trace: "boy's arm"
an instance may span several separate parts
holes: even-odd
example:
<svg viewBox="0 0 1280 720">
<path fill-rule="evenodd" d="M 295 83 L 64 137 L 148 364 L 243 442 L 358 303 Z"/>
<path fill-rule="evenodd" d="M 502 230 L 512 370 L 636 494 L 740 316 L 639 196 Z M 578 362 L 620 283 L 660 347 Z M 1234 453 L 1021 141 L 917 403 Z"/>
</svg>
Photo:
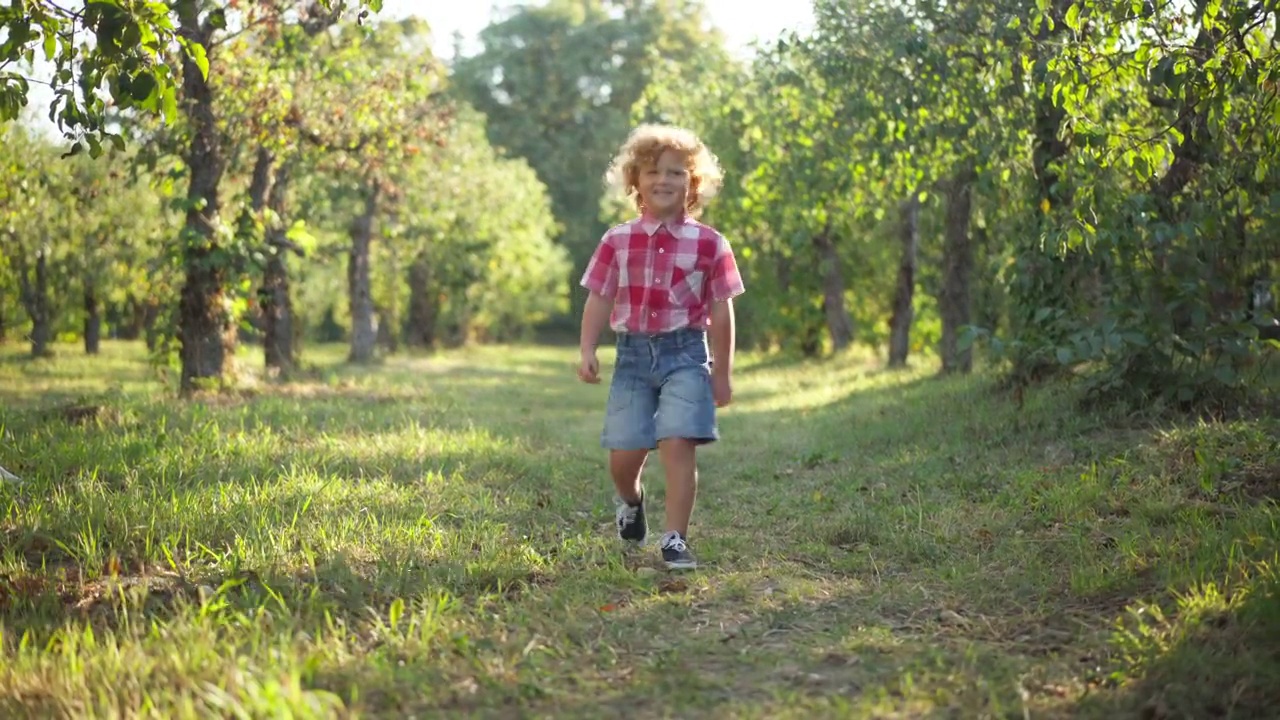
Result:
<svg viewBox="0 0 1280 720">
<path fill-rule="evenodd" d="M 713 366 L 713 372 L 727 378 L 732 374 L 733 357 L 735 352 L 736 332 L 733 299 L 729 298 L 725 300 L 714 302 L 711 309 L 711 325 L 709 331 L 711 343 Z"/>
<path fill-rule="evenodd" d="M 583 313 L 580 335 L 580 349 L 583 354 L 595 351 L 600 336 L 607 324 L 611 311 L 611 300 L 593 291 L 588 294 Z"/>
<path fill-rule="evenodd" d="M 582 323 L 580 330 L 580 349 L 584 357 L 589 353 L 593 354 L 611 313 L 614 295 L 616 294 L 619 274 L 616 265 L 617 257 L 615 248 L 607 232 L 593 253 L 584 272 L 580 283 L 589 293 L 583 310 Z"/>
<path fill-rule="evenodd" d="M 710 279 L 712 300 L 709 332 L 713 357 L 713 372 L 726 379 L 731 375 L 736 343 L 736 324 L 733 299 L 744 292 L 744 286 L 732 248 L 723 236 L 718 236 L 719 244 Z"/>
</svg>

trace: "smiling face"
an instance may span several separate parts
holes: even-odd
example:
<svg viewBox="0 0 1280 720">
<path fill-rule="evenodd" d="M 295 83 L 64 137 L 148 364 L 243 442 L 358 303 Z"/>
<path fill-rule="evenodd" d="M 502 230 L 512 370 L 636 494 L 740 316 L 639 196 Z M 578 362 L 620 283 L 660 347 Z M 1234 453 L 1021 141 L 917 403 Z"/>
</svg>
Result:
<svg viewBox="0 0 1280 720">
<path fill-rule="evenodd" d="M 655 163 L 642 163 L 639 169 L 638 188 L 640 197 L 647 212 L 661 219 L 668 219 L 676 216 L 685 208 L 691 187 L 686 155 L 678 151 L 667 149 L 660 154 Z"/>
</svg>

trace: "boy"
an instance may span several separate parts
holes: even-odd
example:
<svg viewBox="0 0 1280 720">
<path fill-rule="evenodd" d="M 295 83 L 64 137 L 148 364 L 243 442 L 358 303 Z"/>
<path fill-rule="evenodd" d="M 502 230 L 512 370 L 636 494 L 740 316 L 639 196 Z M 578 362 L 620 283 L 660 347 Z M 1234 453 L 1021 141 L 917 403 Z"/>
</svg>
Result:
<svg viewBox="0 0 1280 720">
<path fill-rule="evenodd" d="M 668 126 L 646 125 L 634 130 L 611 165 L 606 179 L 632 199 L 640 216 L 605 232 L 580 282 L 589 292 L 582 319 L 579 378 L 588 383 L 600 382 L 596 345 L 606 323 L 617 333 L 617 361 L 609 393 L 601 443 L 610 453 L 610 468 L 617 495 L 616 521 L 619 538 L 641 544 L 648 536 L 641 474 L 650 451 L 657 448 L 666 476 L 666 530 L 661 541 L 662 556 L 669 569 L 694 569 L 697 563 L 688 545 L 688 528 L 697 490 L 696 447 L 719 439 L 715 409 L 730 404 L 735 325 L 732 300 L 745 290 L 731 247 L 718 231 L 693 219 L 719 188 L 722 177 L 715 158 L 693 132 Z"/>
</svg>

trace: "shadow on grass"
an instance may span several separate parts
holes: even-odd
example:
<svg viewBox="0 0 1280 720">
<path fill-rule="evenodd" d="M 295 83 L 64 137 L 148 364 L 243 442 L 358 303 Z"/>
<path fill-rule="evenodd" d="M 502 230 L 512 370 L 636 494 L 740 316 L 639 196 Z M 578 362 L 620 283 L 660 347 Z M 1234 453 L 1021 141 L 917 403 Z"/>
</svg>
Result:
<svg viewBox="0 0 1280 720">
<path fill-rule="evenodd" d="M 967 638 L 989 649 L 1042 658 L 1036 665 L 1071 652 L 1088 661 L 1063 676 L 1077 682 L 1096 682 L 1117 650 L 1104 637 L 1113 622 L 1142 597 L 1166 601 L 1205 579 L 1230 577 L 1237 562 L 1271 561 L 1275 554 L 1276 497 L 1280 467 L 1274 418 L 1257 418 L 1230 424 L 1171 423 L 1161 427 L 1136 425 L 1126 418 L 1077 412 L 1069 389 L 1053 386 L 1028 395 L 1026 408 L 1019 410 L 983 378 L 926 378 L 849 394 L 777 425 L 773 410 L 736 409 L 725 421 L 727 435 L 739 437 L 741 459 L 715 458 L 741 482 L 716 489 L 726 504 L 749 503 L 768 521 L 755 526 L 749 516 L 734 516 L 734 531 L 797 535 L 802 525 L 814 541 L 773 551 L 770 557 L 797 562 L 822 573 L 912 578 L 972 619 Z M 1146 717 L 1226 717 L 1233 686 L 1241 718 L 1275 705 L 1276 691 L 1266 684 L 1280 676 L 1274 640 L 1241 645 L 1253 668 L 1241 663 L 1220 663 L 1193 642 L 1164 660 L 1127 670 L 1147 678 L 1099 712 L 1139 709 L 1158 693 Z M 1273 632 L 1275 594 L 1260 592 L 1251 620 L 1226 625 Z M 759 487 L 785 483 L 786 493 L 773 493 L 761 508 Z M 752 447 L 750 439 L 767 433 L 773 453 Z M 1223 650 L 1234 641 L 1220 636 Z"/>
<path fill-rule="evenodd" d="M 566 673 L 597 668 L 597 687 L 577 693 L 615 706 L 729 706 L 776 692 L 851 699 L 877 688 L 903 696 L 902 678 L 927 676 L 967 704 L 1011 699 L 1019 673 L 1081 651 L 1095 659 L 1109 651 L 1094 639 L 1135 599 L 1187 588 L 1195 579 L 1221 577 L 1241 557 L 1258 559 L 1273 550 L 1274 509 L 1250 495 L 1248 480 L 1276 465 L 1270 425 L 1180 429 L 1172 434 L 1119 425 L 1116 418 L 1068 411 L 1067 393 L 1037 391 L 1020 412 L 982 378 L 893 377 L 870 370 L 814 365 L 838 388 L 802 409 L 767 409 L 794 392 L 746 390 L 721 420 L 726 441 L 702 456 L 706 489 L 697 532 L 712 572 L 729 575 L 766 564 L 835 581 L 889 587 L 874 613 L 856 592 L 822 603 L 776 602 L 708 593 L 686 607 L 652 600 L 566 628 L 619 592 L 668 597 L 615 567 L 593 539 L 609 534 L 602 452 L 595 443 L 607 386 L 585 387 L 556 361 L 534 359 L 511 368 L 490 358 L 472 363 L 404 363 L 350 376 L 355 385 L 281 388 L 226 402 L 138 408 L 130 424 L 73 430 L 21 413 L 9 429 L 29 456 L 58 444 L 30 473 L 36 481 L 4 500 L 44 507 L 11 515 L 9 542 L 33 573 L 48 561 L 74 571 L 84 528 L 107 544 L 88 555 L 101 564 L 114 551 L 128 567 L 158 565 L 157 543 L 173 546 L 195 570 L 171 597 L 230 581 L 237 607 L 251 608 L 274 592 L 305 618 L 338 615 L 357 625 L 371 607 L 381 617 L 394 597 L 421 598 L 443 590 L 474 604 L 515 599 L 485 649 L 454 646 L 445 659 L 391 671 L 395 654 L 369 640 L 382 665 L 353 660 L 319 669 L 311 680 L 332 688 L 370 687 L 383 708 L 406 702 L 423 677 L 465 683 L 476 656 L 506 657 L 538 633 L 580 637 L 557 649 Z M 1174 644 L 1187 650 L 1121 666 L 1144 679 L 1100 705 L 1100 714 L 1139 706 L 1180 681 L 1198 687 L 1206 658 L 1216 672 L 1208 687 L 1255 687 L 1238 665 L 1217 661 L 1194 639 Z M 537 683 L 554 683 L 546 668 L 479 677 L 498 699 L 460 690 L 456 703 L 546 702 Z M 47 634 L 76 612 L 101 579 L 73 584 L 82 597 L 29 611 L 6 610 L 6 626 Z M 1274 631 L 1274 618 L 1252 610 L 1225 627 Z M 999 673 L 950 677 L 971 651 Z M 883 630 L 855 643 L 839 643 L 859 625 Z M 1267 645 L 1247 653 L 1273 679 Z M 636 678 L 616 688 L 606 675 L 629 667 Z M 1251 642 L 1243 633 L 1214 640 L 1223 649 Z M 851 372 L 886 386 L 855 389 Z M 748 629 L 725 640 L 720 621 Z M 535 624 L 506 640 L 512 621 Z M 700 617 L 710 603 L 724 616 Z M 1064 677 L 1087 675 L 1076 665 Z"/>
<path fill-rule="evenodd" d="M 1122 654 L 1118 669 L 1119 687 L 1084 698 L 1076 709 L 1082 716 L 1102 718 L 1137 716 L 1158 719 L 1184 718 L 1238 718 L 1242 720 L 1274 718 L 1280 705 L 1280 578 L 1275 564 L 1261 569 L 1256 577 L 1243 579 L 1235 587 L 1219 588 L 1212 585 L 1184 594 L 1166 613 L 1147 608 L 1126 618 L 1117 634 L 1117 645 Z"/>
<path fill-rule="evenodd" d="M 652 717 L 699 711 L 739 714 L 815 701 L 831 710 L 859 706 L 908 711 L 927 698 L 953 711 L 1012 710 L 1017 701 L 1017 663 L 996 646 L 974 648 L 961 631 L 870 603 L 860 588 L 797 599 L 764 597 L 771 586 L 732 587 L 699 576 L 641 578 L 591 558 L 569 557 L 575 573 L 544 572 L 518 561 L 478 563 L 458 556 L 442 562 L 421 551 L 403 549 L 372 562 L 338 552 L 301 571 L 244 568 L 229 574 L 149 583 L 146 597 L 99 583 L 76 602 L 74 616 L 100 629 L 137 633 L 139 610 L 164 624 L 175 617 L 247 618 L 284 608 L 286 616 L 242 633 L 269 633 L 244 646 L 274 647 L 278 636 L 318 636 L 336 620 L 345 639 L 360 651 L 319 651 L 303 672 L 303 687 L 335 692 L 347 703 L 379 714 L 446 710 L 497 711 L 517 705 L 566 717 L 597 717 L 614 708 Z M 33 633 L 30 643 L 44 644 L 61 624 L 56 614 L 28 612 L 6 630 Z M 919 593 L 894 600 L 894 605 L 928 602 Z M 394 617 L 397 598 L 406 604 L 397 628 Z M 463 612 L 471 623 L 463 629 L 452 622 Z M 27 701 L 20 715 L 41 706 Z"/>
</svg>

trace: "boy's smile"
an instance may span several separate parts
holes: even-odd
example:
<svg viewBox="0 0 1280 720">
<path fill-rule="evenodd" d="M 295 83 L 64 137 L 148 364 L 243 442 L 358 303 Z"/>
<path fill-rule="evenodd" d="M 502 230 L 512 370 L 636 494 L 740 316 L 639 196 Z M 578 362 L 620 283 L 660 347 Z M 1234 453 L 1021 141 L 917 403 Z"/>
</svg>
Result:
<svg viewBox="0 0 1280 720">
<path fill-rule="evenodd" d="M 667 219 L 678 215 L 685 207 L 689 189 L 689 175 L 686 165 L 686 159 L 683 153 L 669 149 L 662 152 L 655 164 L 647 164 L 642 167 L 639 180 L 639 193 L 647 211 L 660 219 Z"/>
</svg>

